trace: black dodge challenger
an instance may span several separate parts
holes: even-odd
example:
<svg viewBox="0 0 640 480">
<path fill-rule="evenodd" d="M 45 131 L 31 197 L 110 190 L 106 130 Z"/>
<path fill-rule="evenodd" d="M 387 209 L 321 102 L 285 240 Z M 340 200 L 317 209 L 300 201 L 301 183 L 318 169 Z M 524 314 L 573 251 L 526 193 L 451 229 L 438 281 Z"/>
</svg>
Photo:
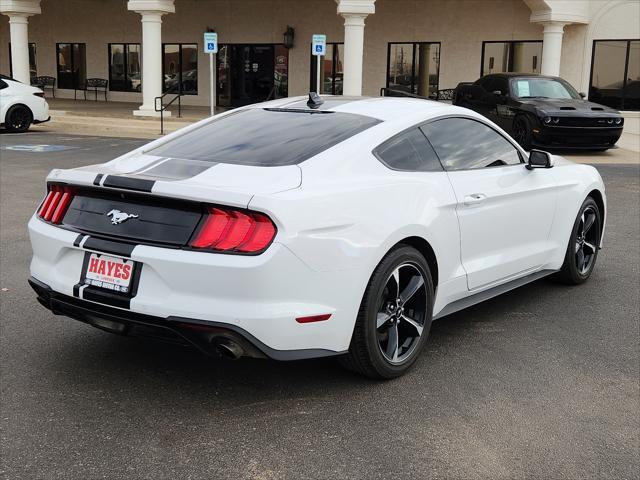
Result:
<svg viewBox="0 0 640 480">
<path fill-rule="evenodd" d="M 620 112 L 605 106 L 584 100 L 584 94 L 579 93 L 567 82 L 561 78 L 531 74 L 500 73 L 487 75 L 472 83 L 460 83 L 453 92 L 453 104 L 471 109 L 489 118 L 509 133 L 527 150 L 535 147 L 605 150 L 614 146 L 622 133 L 624 120 Z"/>
</svg>

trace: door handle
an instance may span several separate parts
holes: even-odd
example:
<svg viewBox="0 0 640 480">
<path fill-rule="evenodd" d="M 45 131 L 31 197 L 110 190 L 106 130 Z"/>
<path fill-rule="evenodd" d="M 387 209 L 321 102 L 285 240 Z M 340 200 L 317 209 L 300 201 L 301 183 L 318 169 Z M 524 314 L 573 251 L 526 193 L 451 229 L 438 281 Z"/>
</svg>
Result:
<svg viewBox="0 0 640 480">
<path fill-rule="evenodd" d="M 487 197 L 485 194 L 479 193 L 475 193 L 464 197 L 464 205 L 467 206 L 472 206 L 480 204 L 485 201 Z"/>
</svg>

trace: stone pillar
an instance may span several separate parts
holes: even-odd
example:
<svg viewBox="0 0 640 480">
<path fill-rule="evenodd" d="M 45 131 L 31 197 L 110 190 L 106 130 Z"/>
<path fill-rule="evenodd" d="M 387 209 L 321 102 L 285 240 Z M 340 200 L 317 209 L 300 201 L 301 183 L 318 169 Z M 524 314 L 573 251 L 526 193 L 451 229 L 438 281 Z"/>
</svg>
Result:
<svg viewBox="0 0 640 480">
<path fill-rule="evenodd" d="M 541 75 L 559 76 L 561 59 L 563 34 L 566 23 L 553 21 L 542 23 L 544 28 L 543 35 L 543 46 L 541 70 Z"/>
<path fill-rule="evenodd" d="M 338 6 L 337 13 L 344 18 L 345 32 L 344 40 L 343 89 L 343 95 L 352 96 L 358 96 L 362 95 L 364 42 L 364 34 L 365 20 L 368 15 L 375 13 L 375 0 L 336 0 Z"/>
<path fill-rule="evenodd" d="M 142 83 L 143 103 L 138 110 L 134 110 L 133 114 L 137 116 L 160 116 L 155 110 L 155 98 L 162 95 L 162 38 L 161 34 L 162 16 L 166 14 L 175 12 L 174 0 L 128 0 L 128 10 L 141 14 L 142 32 Z M 164 115 L 171 115 L 167 110 Z"/>
<path fill-rule="evenodd" d="M 9 16 L 11 51 L 11 61 L 13 78 L 28 85 L 30 84 L 30 77 L 28 39 L 28 16 L 35 15 L 41 13 L 40 4 L 40 0 L 0 0 L 0 13 Z"/>
</svg>

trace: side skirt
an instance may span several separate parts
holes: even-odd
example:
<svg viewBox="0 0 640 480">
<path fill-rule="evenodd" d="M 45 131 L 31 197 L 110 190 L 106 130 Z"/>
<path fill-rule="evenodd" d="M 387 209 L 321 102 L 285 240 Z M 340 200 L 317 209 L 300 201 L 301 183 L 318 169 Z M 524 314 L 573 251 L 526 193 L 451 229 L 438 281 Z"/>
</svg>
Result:
<svg viewBox="0 0 640 480">
<path fill-rule="evenodd" d="M 490 299 L 502 294 L 539 279 L 555 273 L 558 270 L 541 270 L 525 276 L 466 297 L 453 302 L 447 305 L 437 314 L 432 318 L 435 320 L 446 316 L 474 305 Z"/>
</svg>

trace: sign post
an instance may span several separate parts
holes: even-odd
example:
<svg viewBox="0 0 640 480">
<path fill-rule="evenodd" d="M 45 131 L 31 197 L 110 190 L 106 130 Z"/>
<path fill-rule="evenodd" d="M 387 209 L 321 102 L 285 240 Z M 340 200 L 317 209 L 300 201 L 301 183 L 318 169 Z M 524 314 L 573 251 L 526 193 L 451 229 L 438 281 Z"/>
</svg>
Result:
<svg viewBox="0 0 640 480">
<path fill-rule="evenodd" d="M 218 35 L 214 32 L 206 32 L 204 35 L 204 53 L 209 54 L 210 84 L 210 113 L 212 117 L 215 113 L 215 81 L 214 56 L 218 51 Z"/>
<path fill-rule="evenodd" d="M 321 93 L 321 61 L 322 57 L 326 55 L 326 35 L 322 34 L 314 34 L 312 37 L 312 55 L 317 56 L 317 94 L 320 95 Z"/>
</svg>

